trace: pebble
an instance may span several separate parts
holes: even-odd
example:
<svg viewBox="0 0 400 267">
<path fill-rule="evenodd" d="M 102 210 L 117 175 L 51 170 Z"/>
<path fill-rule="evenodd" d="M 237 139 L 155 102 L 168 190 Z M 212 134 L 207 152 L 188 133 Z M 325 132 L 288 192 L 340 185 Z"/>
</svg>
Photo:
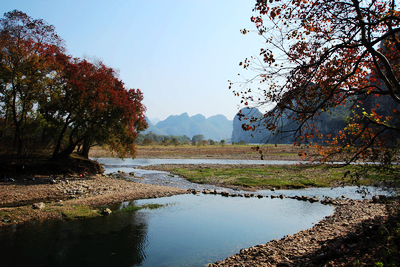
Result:
<svg viewBox="0 0 400 267">
<path fill-rule="evenodd" d="M 368 250 L 368 244 L 362 242 L 362 237 L 368 234 L 368 231 L 373 231 L 380 228 L 376 226 L 387 216 L 389 211 L 384 204 L 379 203 L 373 204 L 372 200 L 353 200 L 345 198 L 341 200 L 336 200 L 333 202 L 337 205 L 333 214 L 326 217 L 315 225 L 312 229 L 303 230 L 293 235 L 288 235 L 279 240 L 274 239 L 267 243 L 240 250 L 238 254 L 233 255 L 225 259 L 209 265 L 210 266 L 342 266 L 340 262 L 336 265 L 340 253 L 350 253 L 358 246 L 365 246 Z M 394 203 L 391 208 L 393 210 L 398 209 L 400 204 Z"/>
</svg>

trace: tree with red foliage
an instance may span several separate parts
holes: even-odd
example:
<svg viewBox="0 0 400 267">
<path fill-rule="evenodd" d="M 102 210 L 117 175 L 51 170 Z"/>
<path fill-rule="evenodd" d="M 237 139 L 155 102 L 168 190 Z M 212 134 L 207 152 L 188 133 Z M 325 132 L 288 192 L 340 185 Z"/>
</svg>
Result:
<svg viewBox="0 0 400 267">
<path fill-rule="evenodd" d="M 398 151 L 395 147 L 400 131 L 400 85 L 399 81 L 400 67 L 400 13 L 397 9 L 395 1 L 379 0 L 362 1 L 356 0 L 326 0 L 322 1 L 310 0 L 289 0 L 285 1 L 273 0 L 261 0 L 256 3 L 251 21 L 255 23 L 257 33 L 265 38 L 265 47 L 260 49 L 260 57 L 253 57 L 239 63 L 246 69 L 256 71 L 258 75 L 246 80 L 244 89 L 232 91 L 236 95 L 241 97 L 244 104 L 265 107 L 269 105 L 275 107 L 264 113 L 263 119 L 254 118 L 244 125 L 245 129 L 267 128 L 276 135 L 285 134 L 280 126 L 284 120 L 296 124 L 286 133 L 294 136 L 296 145 L 309 144 L 312 139 L 320 135 L 317 125 L 322 114 L 328 112 L 335 112 L 336 107 L 346 105 L 354 114 L 348 118 L 347 126 L 337 133 L 328 136 L 329 146 L 315 145 L 319 151 L 314 156 L 323 162 L 338 158 L 348 163 L 359 160 L 370 161 L 392 161 Z M 252 88 L 255 83 L 260 84 L 257 89 Z M 249 30 L 243 29 L 242 34 L 248 34 Z"/>
<path fill-rule="evenodd" d="M 6 15 L 0 20 L 0 103 L 1 107 L 0 116 L 2 117 L 1 134 L 4 137 L 8 132 L 12 132 L 13 136 L 11 141 L 16 149 L 18 156 L 22 154 L 27 133 L 29 130 L 28 126 L 36 119 L 34 107 L 37 101 L 37 97 L 40 92 L 45 89 L 45 81 L 52 70 L 52 64 L 54 55 L 63 51 L 62 41 L 55 32 L 54 27 L 39 19 L 35 20 L 20 11 L 15 10 L 4 14 Z"/>
<path fill-rule="evenodd" d="M 108 145 L 111 149 L 117 151 L 122 158 L 128 153 L 134 156 L 135 152 L 134 142 L 139 132 L 145 130 L 147 126 L 144 115 L 145 109 L 141 102 L 143 98 L 141 91 L 133 89 L 126 90 L 123 83 L 117 78 L 114 70 L 100 62 L 95 65 L 85 60 L 73 59 L 63 54 L 58 54 L 57 59 L 60 65 L 57 78 L 58 89 L 53 91 L 47 103 L 42 106 L 42 110 L 49 114 L 56 116 L 55 121 L 62 122 L 53 155 L 55 159 L 68 157 L 79 145 L 81 155 L 88 157 L 90 147 L 94 145 Z"/>
<path fill-rule="evenodd" d="M 22 12 L 16 10 L 6 13 L 0 21 L 0 143 L 2 149 L 7 148 L 7 143 L 13 143 L 12 150 L 18 150 L 16 154 L 20 156 L 29 148 L 36 147 L 36 144 L 42 142 L 44 150 L 54 147 L 52 158 L 61 159 L 68 157 L 78 146 L 81 155 L 88 157 L 90 147 L 97 144 L 106 145 L 123 157 L 128 154 L 135 155 L 135 149 L 134 142 L 139 132 L 147 127 L 144 114 L 145 108 L 141 102 L 143 98 L 141 91 L 133 89 L 126 90 L 122 81 L 118 79 L 116 72 L 102 63 L 93 64 L 85 60 L 75 59 L 64 54 L 63 42 L 56 34 L 53 26 L 46 23 L 42 20 L 34 20 Z"/>
</svg>

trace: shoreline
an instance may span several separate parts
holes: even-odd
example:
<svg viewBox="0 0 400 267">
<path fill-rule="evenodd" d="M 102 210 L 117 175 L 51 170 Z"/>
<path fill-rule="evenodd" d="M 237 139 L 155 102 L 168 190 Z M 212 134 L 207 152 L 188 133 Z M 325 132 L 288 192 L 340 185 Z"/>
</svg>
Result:
<svg viewBox="0 0 400 267">
<path fill-rule="evenodd" d="M 380 203 L 374 203 L 370 200 L 340 200 L 336 206 L 333 214 L 322 219 L 310 229 L 302 230 L 293 235 L 288 235 L 278 240 L 274 239 L 265 244 L 256 245 L 249 248 L 241 249 L 239 253 L 226 258 L 209 265 L 213 267 L 220 266 L 329 266 L 375 266 L 373 261 L 376 257 L 376 252 L 386 244 L 377 240 L 376 235 L 384 229 L 383 222 L 391 215 L 399 209 L 399 203 L 394 203 L 389 205 Z M 353 265 L 358 262 L 359 265 Z"/>
<path fill-rule="evenodd" d="M 272 240 L 265 244 L 261 244 L 243 249 L 238 253 L 209 265 L 212 266 L 353 266 L 357 262 L 365 263 L 358 266 L 373 266 L 376 253 L 383 245 L 372 238 L 373 234 L 382 230 L 382 224 L 385 219 L 392 215 L 394 210 L 399 209 L 399 204 L 395 202 L 391 204 L 374 203 L 370 200 L 353 200 L 345 199 L 337 201 L 333 214 L 324 218 L 310 229 L 302 230 L 292 236 L 288 235 L 278 240 Z M 15 182 L 0 182 L 0 228 L 30 221 L 51 219 L 64 220 L 63 212 L 72 210 L 74 206 L 84 205 L 93 208 L 98 208 L 102 205 L 108 205 L 125 201 L 169 196 L 190 193 L 186 190 L 173 187 L 137 183 L 103 174 L 91 175 L 68 175 L 37 175 L 24 179 L 19 179 Z M 35 209 L 32 204 L 39 202 L 45 202 L 44 208 Z M 122 177 L 119 173 L 115 177 Z"/>
<path fill-rule="evenodd" d="M 100 211 L 99 207 L 103 205 L 109 205 L 126 201 L 170 196 L 180 194 L 186 194 L 187 190 L 171 187 L 137 183 L 103 174 L 80 177 L 79 175 L 54 175 L 50 176 L 36 175 L 30 178 L 26 179 L 0 183 L 0 228 L 3 227 L 35 220 L 43 220 L 50 219 L 65 220 L 65 213 L 74 209 L 75 206 L 84 206 L 95 210 L 97 214 L 78 214 L 76 218 L 82 218 L 100 215 Z M 44 204 L 37 205 L 39 202 Z"/>
</svg>

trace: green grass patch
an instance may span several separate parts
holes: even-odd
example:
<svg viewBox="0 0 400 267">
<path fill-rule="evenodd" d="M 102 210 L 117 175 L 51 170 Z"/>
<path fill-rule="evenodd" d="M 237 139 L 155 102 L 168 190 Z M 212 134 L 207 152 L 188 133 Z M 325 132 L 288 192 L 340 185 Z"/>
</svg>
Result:
<svg viewBox="0 0 400 267">
<path fill-rule="evenodd" d="M 9 215 L 9 212 L 1 211 L 0 212 L 0 218 L 5 217 Z"/>
<path fill-rule="evenodd" d="M 137 206 L 131 205 L 116 211 L 117 212 L 128 212 L 137 211 L 143 209 L 155 209 L 160 208 L 166 206 L 166 205 L 151 203 L 149 204 L 148 204 Z"/>
<path fill-rule="evenodd" d="M 101 216 L 100 211 L 98 210 L 94 210 L 87 206 L 83 205 L 75 205 L 68 209 L 63 210 L 62 215 L 65 220 L 85 219 L 94 217 Z"/>
<path fill-rule="evenodd" d="M 201 166 L 188 168 L 172 168 L 167 170 L 194 183 L 207 184 L 215 184 L 240 186 L 258 188 L 293 188 L 316 187 L 325 187 L 336 186 L 339 184 L 354 184 L 350 175 L 345 176 L 346 171 L 355 171 L 354 166 L 348 166 L 341 168 L 333 168 L 332 166 L 300 165 L 263 165 L 257 166 L 253 165 L 249 167 L 245 165 L 237 166 L 233 167 L 216 165 L 215 168 L 210 166 L 204 167 Z M 381 175 L 372 174 L 358 181 L 359 185 L 366 185 L 373 184 L 383 179 Z M 384 177 L 384 179 L 389 179 L 394 177 Z"/>
</svg>

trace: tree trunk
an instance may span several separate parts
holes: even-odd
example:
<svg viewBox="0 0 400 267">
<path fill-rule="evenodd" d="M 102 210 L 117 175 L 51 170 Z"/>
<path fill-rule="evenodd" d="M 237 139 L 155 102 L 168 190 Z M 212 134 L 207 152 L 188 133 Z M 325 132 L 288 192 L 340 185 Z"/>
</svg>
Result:
<svg viewBox="0 0 400 267">
<path fill-rule="evenodd" d="M 59 151 L 61 147 L 61 143 L 65 133 L 67 129 L 68 128 L 70 115 L 69 114 L 65 121 L 65 123 L 60 133 L 55 147 L 53 153 L 52 158 L 55 159 L 58 157 Z"/>
<path fill-rule="evenodd" d="M 90 138 L 88 137 L 83 140 L 83 142 L 82 149 L 80 153 L 80 155 L 86 158 L 89 158 L 89 154 L 90 146 Z"/>
<path fill-rule="evenodd" d="M 53 156 L 52 159 L 58 160 L 63 159 L 67 159 L 73 152 L 78 144 L 82 142 L 85 138 L 85 136 L 82 137 L 78 139 L 74 142 L 72 137 L 73 133 L 71 133 L 69 139 L 70 141 L 68 147 L 61 151 L 61 152 L 54 154 L 53 152 Z"/>
<path fill-rule="evenodd" d="M 74 151 L 75 147 L 75 145 L 74 144 L 70 144 L 70 145 L 59 153 L 55 154 L 53 154 L 52 159 L 58 160 L 63 159 L 67 159 L 69 156 Z"/>
</svg>

